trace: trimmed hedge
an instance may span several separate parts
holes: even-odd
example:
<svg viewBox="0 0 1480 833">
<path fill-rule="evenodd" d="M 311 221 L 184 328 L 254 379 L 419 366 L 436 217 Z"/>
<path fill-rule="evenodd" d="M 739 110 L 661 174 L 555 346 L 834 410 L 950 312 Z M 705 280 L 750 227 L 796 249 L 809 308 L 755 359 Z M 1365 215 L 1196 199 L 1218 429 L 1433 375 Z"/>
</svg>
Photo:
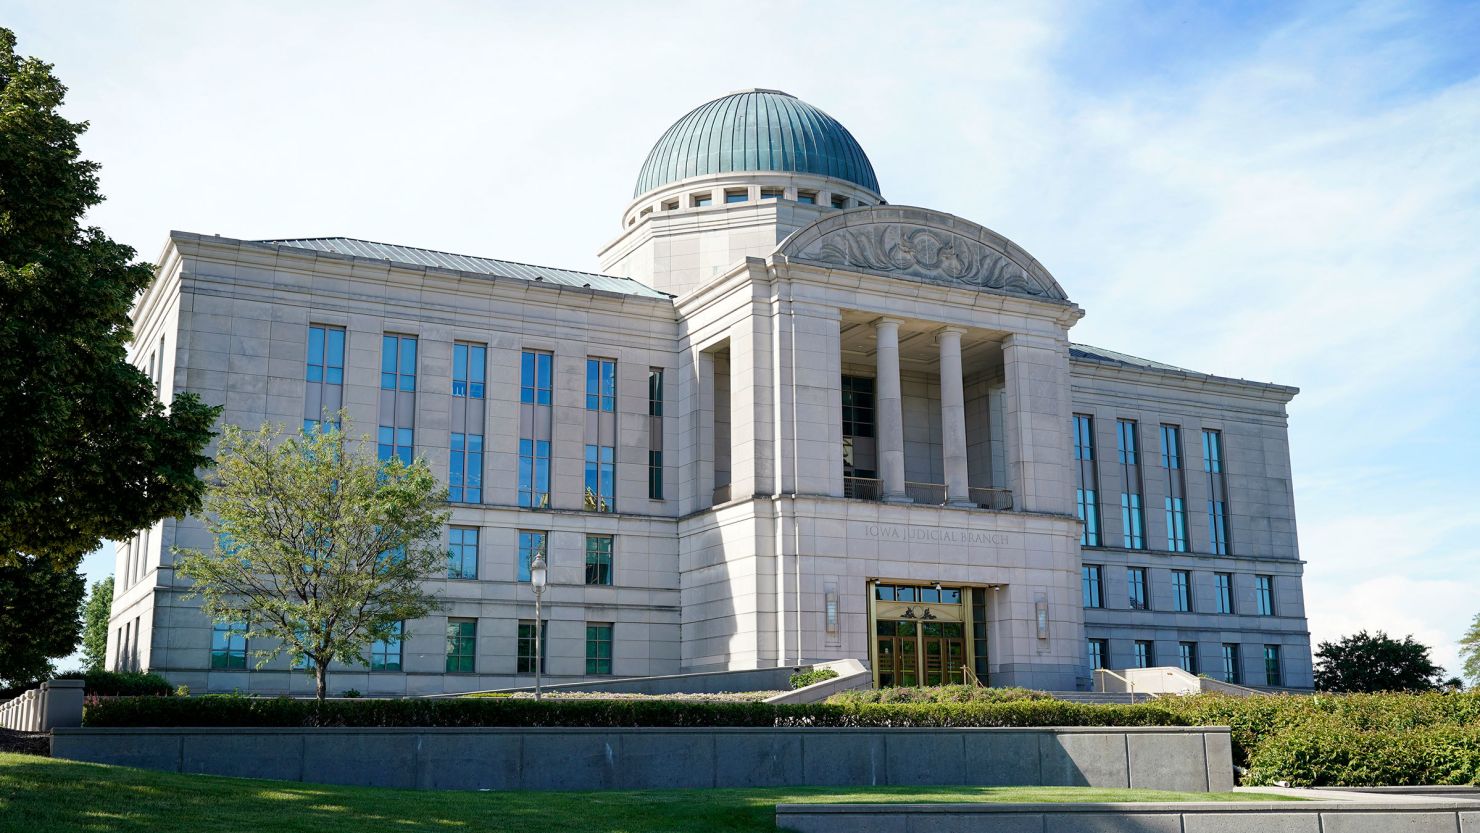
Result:
<svg viewBox="0 0 1480 833">
<path fill-rule="evenodd" d="M 830 669 L 814 669 L 809 671 L 795 673 L 789 676 L 790 687 L 794 690 L 827 680 L 837 678 L 839 675 L 837 671 Z"/>
<path fill-rule="evenodd" d="M 896 687 L 880 689 L 865 689 L 840 692 L 829 698 L 828 703 L 994 703 L 1030 700 L 1051 700 L 1053 696 L 1045 692 L 1013 687 L 989 688 L 971 685 L 949 685 L 932 687 Z"/>
<path fill-rule="evenodd" d="M 96 696 L 170 696 L 173 692 L 173 686 L 163 677 L 154 673 L 126 672 L 115 672 L 96 670 L 86 672 L 83 676 L 86 694 Z"/>
<path fill-rule="evenodd" d="M 535 700 L 519 698 L 480 698 L 325 701 L 256 698 L 234 695 L 211 695 L 194 698 L 118 698 L 87 707 L 83 725 L 90 727 L 601 727 L 977 727 L 1150 726 L 1186 725 L 1183 719 L 1158 705 L 1104 706 L 1049 700 L 1029 700 L 1000 703 L 864 704 L 794 704 L 728 703 L 664 700 Z"/>
</svg>

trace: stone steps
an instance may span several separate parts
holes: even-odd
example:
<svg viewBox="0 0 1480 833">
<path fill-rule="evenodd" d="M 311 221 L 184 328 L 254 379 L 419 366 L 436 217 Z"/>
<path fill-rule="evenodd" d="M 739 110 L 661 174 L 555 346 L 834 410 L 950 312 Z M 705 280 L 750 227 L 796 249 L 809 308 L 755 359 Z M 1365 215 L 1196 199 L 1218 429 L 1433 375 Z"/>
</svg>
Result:
<svg viewBox="0 0 1480 833">
<path fill-rule="evenodd" d="M 1134 702 L 1144 702 L 1152 698 L 1148 695 L 1138 693 L 1133 700 L 1131 694 L 1127 693 L 1064 691 L 1049 691 L 1048 693 L 1056 699 L 1072 702 L 1092 704 L 1130 704 Z"/>
</svg>

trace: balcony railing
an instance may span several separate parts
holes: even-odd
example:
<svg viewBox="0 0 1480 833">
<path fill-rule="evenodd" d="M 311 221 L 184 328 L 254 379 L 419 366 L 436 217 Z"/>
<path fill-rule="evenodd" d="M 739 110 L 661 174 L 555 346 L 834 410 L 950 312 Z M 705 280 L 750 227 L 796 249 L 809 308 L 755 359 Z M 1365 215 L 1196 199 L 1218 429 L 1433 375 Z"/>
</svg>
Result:
<svg viewBox="0 0 1480 833">
<path fill-rule="evenodd" d="M 906 481 L 905 486 L 905 493 L 913 503 L 924 505 L 942 505 L 946 503 L 946 484 L 940 484 L 910 482 Z"/>
<path fill-rule="evenodd" d="M 981 487 L 969 487 L 968 492 L 969 501 L 982 508 L 997 511 L 1009 511 L 1013 509 L 1013 496 L 1011 490 L 999 488 Z"/>
<path fill-rule="evenodd" d="M 873 501 L 881 501 L 883 497 L 882 480 L 875 478 L 844 476 L 844 497 L 851 499 Z"/>
<path fill-rule="evenodd" d="M 988 487 L 970 487 L 968 491 L 969 503 L 981 508 L 996 511 L 1010 511 L 1013 507 L 1013 499 L 1011 490 Z M 905 482 L 905 494 L 915 505 L 938 506 L 947 504 L 947 488 L 945 484 Z M 882 501 L 884 497 L 882 479 L 844 476 L 844 496 L 850 499 L 870 501 Z"/>
</svg>

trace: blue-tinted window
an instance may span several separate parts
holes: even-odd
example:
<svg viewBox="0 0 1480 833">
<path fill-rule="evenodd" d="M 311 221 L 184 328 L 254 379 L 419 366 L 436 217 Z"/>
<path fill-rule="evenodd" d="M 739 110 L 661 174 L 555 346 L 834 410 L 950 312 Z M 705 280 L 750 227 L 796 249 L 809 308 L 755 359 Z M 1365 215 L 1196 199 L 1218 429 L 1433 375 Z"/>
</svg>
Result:
<svg viewBox="0 0 1480 833">
<path fill-rule="evenodd" d="M 546 554 L 546 532 L 521 530 L 518 539 L 519 543 L 517 580 L 521 582 L 529 582 L 531 578 L 531 567 L 536 557 Z"/>
<path fill-rule="evenodd" d="M 1272 687 L 1277 687 L 1283 685 L 1281 662 L 1281 653 L 1279 645 L 1265 645 L 1263 650 L 1264 655 L 1266 679 L 1265 684 Z"/>
<path fill-rule="evenodd" d="M 1154 642 L 1147 640 L 1135 640 L 1133 648 L 1133 655 L 1134 667 L 1141 668 L 1153 667 L 1155 664 Z"/>
<path fill-rule="evenodd" d="M 614 493 L 614 448 L 610 446 L 585 445 L 585 507 L 588 511 L 607 512 L 615 512 Z"/>
<path fill-rule="evenodd" d="M 308 350 L 306 369 L 306 380 L 310 382 L 322 382 L 339 385 L 343 383 L 345 329 L 311 324 L 309 330 Z"/>
<path fill-rule="evenodd" d="M 1215 594 L 1217 606 L 1217 612 L 1221 614 L 1234 614 L 1234 607 L 1232 585 L 1232 575 L 1228 573 L 1214 573 Z"/>
<path fill-rule="evenodd" d="M 1186 512 L 1182 497 L 1169 497 L 1164 498 L 1167 537 L 1169 550 L 1177 552 L 1187 552 Z"/>
<path fill-rule="evenodd" d="M 521 402 L 530 404 L 551 405 L 552 381 L 552 355 L 546 352 L 524 351 L 521 356 Z"/>
<path fill-rule="evenodd" d="M 479 530 L 475 528 L 461 527 L 452 527 L 449 533 L 448 578 L 455 579 L 476 579 L 478 572 L 478 552 Z"/>
<path fill-rule="evenodd" d="M 1104 604 L 1102 581 L 1102 567 L 1098 565 L 1081 565 L 1083 604 L 1087 608 L 1102 608 Z"/>
<path fill-rule="evenodd" d="M 481 503 L 481 479 L 483 459 L 483 436 L 478 434 L 466 434 L 453 432 L 451 436 L 449 474 L 449 500 L 453 502 Z"/>
<path fill-rule="evenodd" d="M 1143 610 L 1148 609 L 1147 601 L 1148 593 L 1145 567 L 1127 567 L 1128 601 L 1131 609 Z"/>
<path fill-rule="evenodd" d="M 1178 426 L 1163 424 L 1161 428 L 1162 458 L 1162 466 L 1169 469 L 1181 469 L 1181 463 L 1180 430 Z"/>
<path fill-rule="evenodd" d="M 518 477 L 519 505 L 526 508 L 549 508 L 550 461 L 550 442 L 543 440 L 521 439 Z"/>
<path fill-rule="evenodd" d="M 242 621 L 234 621 L 229 623 L 217 622 L 213 624 L 211 651 L 211 669 L 245 669 L 247 665 L 247 656 L 246 623 Z"/>
<path fill-rule="evenodd" d="M 587 364 L 586 391 L 586 409 L 594 411 L 613 412 L 615 405 L 615 361 L 603 359 L 588 359 Z"/>
<path fill-rule="evenodd" d="M 1145 549 L 1144 528 L 1144 512 L 1141 502 L 1141 495 L 1134 493 L 1122 493 L 1121 497 L 1123 546 L 1128 549 Z"/>
<path fill-rule="evenodd" d="M 1074 430 L 1074 447 L 1075 459 L 1082 461 L 1094 460 L 1093 427 L 1093 421 L 1090 416 L 1077 414 L 1073 416 Z"/>
<path fill-rule="evenodd" d="M 1117 421 L 1118 429 L 1117 450 L 1118 462 L 1125 465 L 1138 465 L 1137 422 L 1123 419 Z"/>
<path fill-rule="evenodd" d="M 1193 674 L 1198 674 L 1198 664 L 1197 643 L 1184 641 L 1179 643 L 1178 647 L 1179 651 L 1179 667 L 1188 673 Z"/>
<path fill-rule="evenodd" d="M 1092 669 L 1102 669 L 1106 667 L 1106 661 L 1108 654 L 1108 649 L 1107 640 L 1101 639 L 1087 639 L 1087 650 L 1089 662 Z"/>
<path fill-rule="evenodd" d="M 1189 571 L 1175 570 L 1171 573 L 1172 579 L 1174 610 L 1178 612 L 1188 612 L 1192 610 L 1192 600 Z"/>
<path fill-rule="evenodd" d="M 1225 643 L 1222 646 L 1223 681 L 1236 684 L 1241 682 L 1241 673 L 1239 657 L 1239 644 Z"/>
<path fill-rule="evenodd" d="M 406 336 L 387 334 L 383 336 L 381 388 L 387 390 L 415 391 L 417 339 L 413 336 Z"/>
<path fill-rule="evenodd" d="M 394 457 L 400 459 L 404 464 L 409 466 L 412 462 L 413 456 L 413 428 L 399 428 L 388 426 L 379 426 L 377 450 L 379 461 L 387 461 Z"/>
<path fill-rule="evenodd" d="M 1228 553 L 1228 521 L 1225 501 L 1220 500 L 1209 500 L 1208 505 L 1208 512 L 1210 528 L 1210 551 L 1214 554 L 1223 555 Z"/>
<path fill-rule="evenodd" d="M 402 671 L 402 649 L 403 623 L 398 622 L 393 625 L 389 639 L 372 641 L 371 648 L 370 671 Z"/>
<path fill-rule="evenodd" d="M 664 370 L 660 368 L 650 368 L 648 380 L 649 384 L 649 416 L 662 416 L 664 400 Z"/>
<path fill-rule="evenodd" d="M 1275 612 L 1273 577 L 1268 575 L 1257 575 L 1256 580 L 1256 592 L 1258 608 L 1258 614 L 1262 616 L 1273 616 Z"/>
<path fill-rule="evenodd" d="M 474 399 L 484 399 L 486 363 L 486 346 L 466 343 L 454 343 L 453 360 L 452 395 Z"/>
<path fill-rule="evenodd" d="M 1221 437 L 1220 432 L 1211 430 L 1202 431 L 1204 472 L 1222 473 L 1222 460 Z"/>
</svg>

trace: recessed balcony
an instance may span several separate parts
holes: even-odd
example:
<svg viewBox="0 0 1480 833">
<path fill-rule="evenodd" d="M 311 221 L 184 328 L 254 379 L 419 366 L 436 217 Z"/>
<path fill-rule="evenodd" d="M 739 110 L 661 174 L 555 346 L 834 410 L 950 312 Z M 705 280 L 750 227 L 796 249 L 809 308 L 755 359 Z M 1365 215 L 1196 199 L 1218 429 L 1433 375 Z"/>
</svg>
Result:
<svg viewBox="0 0 1480 833">
<path fill-rule="evenodd" d="M 991 487 L 969 487 L 966 508 L 977 508 L 995 511 L 1011 511 L 1013 507 L 1013 496 L 1011 490 Z M 912 482 L 905 481 L 905 496 L 911 504 L 926 506 L 959 505 L 948 501 L 946 484 Z M 885 502 L 883 482 L 880 478 L 844 476 L 844 496 L 849 499 L 879 502 Z"/>
</svg>

